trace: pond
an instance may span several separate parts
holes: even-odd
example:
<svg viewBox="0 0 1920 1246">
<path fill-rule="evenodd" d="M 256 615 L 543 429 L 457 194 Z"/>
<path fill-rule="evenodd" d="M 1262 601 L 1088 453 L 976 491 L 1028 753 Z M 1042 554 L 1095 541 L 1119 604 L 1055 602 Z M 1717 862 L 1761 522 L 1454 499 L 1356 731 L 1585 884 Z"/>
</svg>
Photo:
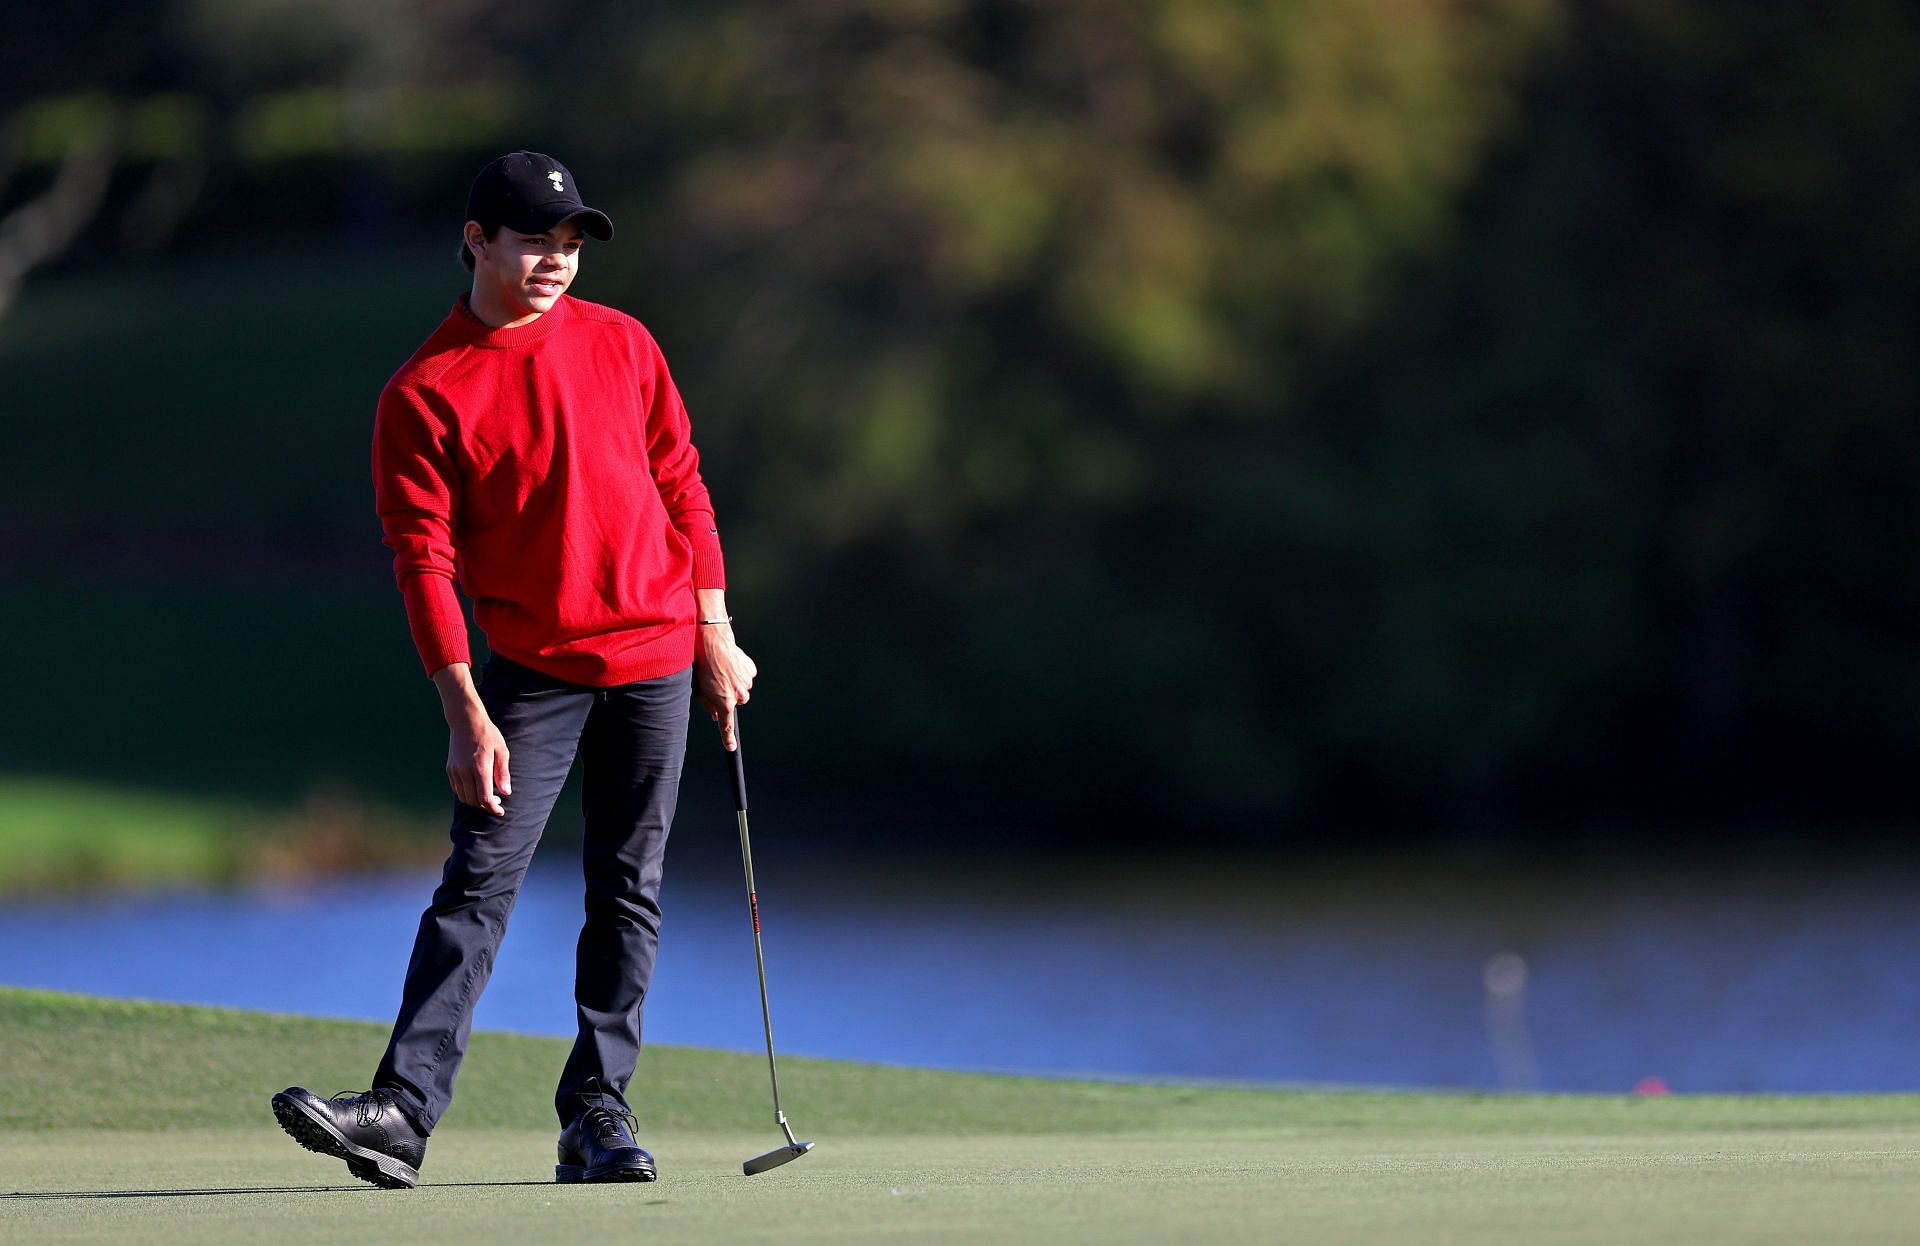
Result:
<svg viewBox="0 0 1920 1246">
<path fill-rule="evenodd" d="M 1913 879 L 1902 874 L 1521 875 L 1405 866 L 1295 872 L 1276 865 L 1155 862 L 842 869 L 769 854 L 759 870 L 776 1038 L 781 1052 L 961 1069 L 1152 1079 L 1616 1092 L 1663 1083 L 1678 1092 L 1920 1090 L 1920 979 L 1910 970 L 1920 934 Z M 0 906 L 0 984 L 390 1021 L 415 924 L 436 875 L 431 871 L 285 887 Z M 756 1051 L 761 1037 L 749 926 L 740 875 L 711 860 L 668 870 L 664 940 L 645 1022 L 649 1041 Z M 528 879 L 475 1023 L 482 1028 L 569 1035 L 571 960 L 579 910 L 577 876 L 555 852 Z"/>
</svg>

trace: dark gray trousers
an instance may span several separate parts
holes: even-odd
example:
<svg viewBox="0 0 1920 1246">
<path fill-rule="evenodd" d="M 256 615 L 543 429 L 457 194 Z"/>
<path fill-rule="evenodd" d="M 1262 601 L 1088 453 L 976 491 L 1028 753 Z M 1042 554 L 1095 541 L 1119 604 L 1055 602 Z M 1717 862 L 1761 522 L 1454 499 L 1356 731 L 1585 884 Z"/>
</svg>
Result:
<svg viewBox="0 0 1920 1246">
<path fill-rule="evenodd" d="M 513 789 L 500 816 L 457 805 L 450 830 L 452 848 L 431 904 L 422 916 L 393 1033 L 373 1083 L 391 1092 L 424 1132 L 430 1132 L 451 1102 L 454 1080 L 467 1046 L 474 1007 L 488 980 L 515 898 L 577 751 L 583 764 L 585 918 L 576 949 L 575 993 L 578 1034 L 556 1090 L 555 1105 L 563 1126 L 580 1113 L 576 1095 L 590 1078 L 620 1107 L 639 1058 L 643 1003 L 657 952 L 664 852 L 677 798 L 690 716 L 691 668 L 667 677 L 602 690 L 569 684 L 495 656 L 483 673 L 479 695 L 507 744 Z"/>
</svg>

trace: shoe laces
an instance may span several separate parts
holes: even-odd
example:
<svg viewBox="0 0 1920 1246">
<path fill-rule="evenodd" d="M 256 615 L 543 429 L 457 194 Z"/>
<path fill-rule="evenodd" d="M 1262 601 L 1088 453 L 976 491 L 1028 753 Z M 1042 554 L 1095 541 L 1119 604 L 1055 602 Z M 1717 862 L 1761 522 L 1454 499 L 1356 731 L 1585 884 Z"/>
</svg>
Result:
<svg viewBox="0 0 1920 1246">
<path fill-rule="evenodd" d="M 631 1113 L 620 1113 L 601 1104 L 595 1104 L 587 1108 L 582 1117 L 583 1128 L 592 1132 L 597 1139 L 604 1143 L 610 1138 L 621 1146 L 629 1145 L 628 1139 L 638 1130 L 637 1117 Z M 626 1127 L 626 1136 L 622 1137 L 620 1126 L 623 1122 Z"/>
<path fill-rule="evenodd" d="M 589 1077 L 581 1085 L 575 1095 L 583 1105 L 580 1121 L 583 1131 L 590 1130 L 597 1139 L 604 1141 L 611 1132 L 617 1136 L 620 1123 L 625 1122 L 629 1137 L 638 1133 L 638 1119 L 630 1112 L 620 1111 L 608 1105 L 606 1087 L 598 1077 Z"/>
<path fill-rule="evenodd" d="M 374 1089 L 362 1092 L 343 1091 L 330 1096 L 331 1101 L 341 1103 L 354 1109 L 356 1123 L 363 1128 L 370 1127 L 379 1122 L 385 1114 L 389 1105 L 386 1096 Z"/>
</svg>

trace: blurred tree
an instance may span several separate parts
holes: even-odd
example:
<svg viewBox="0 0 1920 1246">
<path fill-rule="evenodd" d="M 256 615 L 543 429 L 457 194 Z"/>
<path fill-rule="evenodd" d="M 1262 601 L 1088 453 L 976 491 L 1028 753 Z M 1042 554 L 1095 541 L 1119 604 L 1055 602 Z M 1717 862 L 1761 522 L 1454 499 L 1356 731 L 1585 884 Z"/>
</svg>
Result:
<svg viewBox="0 0 1920 1246">
<path fill-rule="evenodd" d="M 755 464 L 744 489 L 780 559 L 762 568 L 797 658 L 821 659 L 804 699 L 835 728 L 810 734 L 820 768 L 847 742 L 920 757 L 903 775 L 1060 800 L 1143 834 L 1181 812 L 1312 813 L 1318 820 L 1809 817 L 1906 807 L 1891 766 L 1920 743 L 1913 655 L 1912 359 L 1914 173 L 1894 157 L 1916 132 L 1912 14 L 1880 0 L 1820 12 L 1583 5 L 842 3 L 723 5 L 649 29 L 625 98 L 644 92 L 681 138 L 652 149 L 669 188 L 637 288 L 674 291 L 660 309 L 704 378 L 727 462 Z"/>
<path fill-rule="evenodd" d="M 1396 264 L 1444 237 L 1452 200 L 1515 114 L 1515 85 L 1552 20 L 1541 0 L 1426 8 L 1390 3 L 962 3 L 729 4 L 665 22 L 638 51 L 655 104 L 693 138 L 676 164 L 666 219 L 693 293 L 725 308 L 730 397 L 785 411 L 787 485 L 836 504 L 797 506 L 835 540 L 908 526 L 925 536 L 951 530 L 956 517 L 1041 502 L 1139 498 L 1161 429 L 1201 418 L 1273 418 L 1287 409 L 1302 354 L 1367 324 Z M 796 296 L 808 299 L 804 323 L 773 324 Z M 1087 381 L 1119 388 L 1089 411 Z M 795 382 L 825 402 L 793 403 Z"/>
<path fill-rule="evenodd" d="M 668 326 L 704 378 L 724 462 L 753 464 L 738 492 L 769 529 L 736 545 L 778 548 L 780 561 L 750 565 L 782 606 L 795 654 L 829 655 L 804 695 L 834 726 L 815 747 L 872 739 L 921 759 L 916 782 L 962 772 L 1087 808 L 1109 794 L 1141 834 L 1171 808 L 1298 808 L 1327 725 L 1276 684 L 1326 665 L 1351 603 L 1301 621 L 1315 635 L 1262 634 L 1248 608 L 1303 569 L 1298 544 L 1364 510 L 1366 500 L 1300 471 L 1300 377 L 1311 359 L 1372 323 L 1404 262 L 1448 240 L 1456 198 L 1518 116 L 1520 83 L 1557 28 L 1556 10 L 1534 0 L 1414 7 L 1393 3 L 731 3 L 663 20 L 637 51 L 651 101 L 687 137 L 660 162 L 672 179 L 648 232 L 669 240 L 635 284 L 672 290 Z M 1272 429 L 1273 448 L 1235 462 L 1246 428 Z M 1217 538 L 1198 529 L 1210 515 L 1248 523 Z M 620 89 L 589 74 L 581 103 Z"/>
<path fill-rule="evenodd" d="M 567 21 L 566 5 L 547 5 L 540 12 L 478 0 L 427 0 L 395 7 L 352 0 L 177 0 L 161 5 L 82 2 L 47 11 L 44 20 L 15 26 L 0 60 L 0 209 L 0 316 L 4 315 L 28 270 L 58 258 L 89 232 L 102 241 L 95 219 L 106 213 L 118 222 L 118 248 L 133 255 L 162 248 L 205 190 L 211 168 L 236 162 L 273 163 L 319 158 L 358 162 L 358 175 L 341 179 L 348 218 L 366 226 L 391 219 L 393 186 L 403 159 L 450 149 L 466 154 L 493 142 L 525 100 L 516 79 L 534 58 L 542 21 Z"/>
<path fill-rule="evenodd" d="M 591 254 L 585 293 L 636 310 L 666 343 L 714 463 L 746 629 L 792 718 L 766 717 L 778 753 L 817 784 L 889 784 L 1006 822 L 1017 799 L 1066 834 L 1270 836 L 1317 825 L 1904 815 L 1902 760 L 1920 746 L 1915 458 L 1916 208 L 1920 29 L 1900 0 L 1697 9 L 1637 0 L 1278 1 L 724 0 L 702 6 L 254 0 L 125 7 L 78 0 L 6 44 L 5 109 L 19 166 L 0 211 L 17 210 L 54 184 L 80 100 L 110 100 L 126 145 L 101 218 L 119 220 L 161 152 L 201 151 L 205 189 L 187 212 L 215 237 L 296 233 L 299 245 L 451 235 L 447 187 L 499 147 L 561 152 L 621 221 L 620 242 Z M 312 530 L 322 510 L 364 540 L 363 426 L 338 419 L 336 394 L 299 425 L 329 475 L 258 500 L 259 531 Z M 199 458 L 175 466 L 208 506 L 241 507 Z M 400 351 L 358 316 L 370 376 Z M 87 492 L 38 480 L 36 519 Z"/>
<path fill-rule="evenodd" d="M 1912 812 L 1899 772 L 1920 743 L 1920 676 L 1913 639 L 1920 622 L 1914 363 L 1920 244 L 1913 227 L 1920 173 L 1900 156 L 1920 133 L 1920 89 L 1906 67 L 1920 57 L 1920 25 L 1909 6 L 1856 0 L 1828 8 L 1676 9 L 1656 3 L 1578 7 L 1563 51 L 1534 89 L 1529 131 L 1474 192 L 1460 249 L 1428 264 L 1391 321 L 1327 371 L 1345 384 L 1327 402 L 1357 424 L 1337 456 L 1380 509 L 1370 577 L 1380 594 L 1358 664 L 1375 679 L 1347 690 L 1342 716 L 1374 759 L 1362 769 L 1377 783 L 1397 778 L 1381 757 L 1418 759 L 1404 790 L 1443 791 L 1532 818 L 1563 808 L 1624 817 L 1823 823 Z"/>
<path fill-rule="evenodd" d="M 84 113 L 61 156 L 52 184 L 0 216 L 0 316 L 4 316 L 16 298 L 26 273 L 64 253 L 101 208 L 120 148 L 120 122 L 113 105 L 100 101 L 80 101 Z M 5 175 L 19 164 L 19 149 L 25 145 L 21 136 L 9 135 Z M 0 191 L 4 191 L 7 178 L 0 175 Z"/>
</svg>

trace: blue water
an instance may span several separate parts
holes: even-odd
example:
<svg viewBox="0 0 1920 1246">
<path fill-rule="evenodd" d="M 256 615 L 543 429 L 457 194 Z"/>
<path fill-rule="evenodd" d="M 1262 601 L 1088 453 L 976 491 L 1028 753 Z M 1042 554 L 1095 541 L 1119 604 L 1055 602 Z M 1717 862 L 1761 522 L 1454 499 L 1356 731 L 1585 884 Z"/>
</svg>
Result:
<svg viewBox="0 0 1920 1246">
<path fill-rule="evenodd" d="M 1920 1090 L 1920 979 L 1911 971 L 1920 931 L 1911 881 L 1893 877 L 1567 881 L 1430 875 L 1295 877 L 1278 870 L 1082 871 L 1022 865 L 1016 875 L 917 868 L 864 874 L 763 865 L 760 879 L 775 1027 L 781 1051 L 915 1065 L 1127 1077 L 1438 1087 L 1619 1091 L 1656 1076 L 1678 1091 Z M 389 1021 L 420 910 L 435 880 L 433 870 L 300 887 L 5 905 L 0 911 L 0 984 Z M 761 1039 L 750 935 L 737 873 L 670 870 L 662 950 L 645 1021 L 648 1041 L 756 1051 Z M 541 1035 L 571 1033 L 571 963 L 579 903 L 576 875 L 552 864 L 529 877 L 476 1024 Z M 1502 952 L 1525 962 L 1525 992 L 1490 1001 L 1485 969 Z"/>
</svg>

